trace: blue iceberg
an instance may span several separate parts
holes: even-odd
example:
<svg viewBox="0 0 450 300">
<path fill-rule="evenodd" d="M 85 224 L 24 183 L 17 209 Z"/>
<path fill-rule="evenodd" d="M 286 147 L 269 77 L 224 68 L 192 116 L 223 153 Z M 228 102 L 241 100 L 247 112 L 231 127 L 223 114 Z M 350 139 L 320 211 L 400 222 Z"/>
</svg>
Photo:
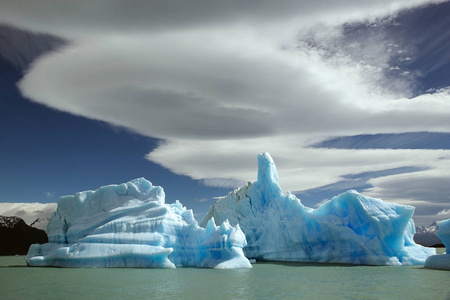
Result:
<svg viewBox="0 0 450 300">
<path fill-rule="evenodd" d="M 446 253 L 441 255 L 435 255 L 428 257 L 425 263 L 425 267 L 428 268 L 447 270 L 450 270 L 450 249 L 449 251 L 450 243 L 450 219 L 449 219 L 438 222 L 438 230 L 436 234 L 442 241 L 446 248 Z"/>
<path fill-rule="evenodd" d="M 297 197 L 290 193 L 284 195 L 279 185 L 277 170 L 273 161 L 268 152 L 258 155 L 258 180 L 230 193 L 216 202 L 211 208 L 200 226 L 206 226 L 212 219 L 218 224 L 226 220 L 233 226 L 239 225 L 246 236 L 248 245 L 243 250 L 248 258 L 260 260 L 341 263 L 372 265 L 412 265 L 423 264 L 428 256 L 436 253 L 434 249 L 418 245 L 413 241 L 414 225 L 412 218 L 414 207 L 410 206 L 388 203 L 381 200 L 363 196 L 355 191 L 349 191 L 333 198 L 316 209 L 305 207 Z"/>
<path fill-rule="evenodd" d="M 212 220 L 204 228 L 200 227 L 193 216 L 192 210 L 187 210 L 177 201 L 172 204 L 165 204 L 165 194 L 161 187 L 153 185 L 143 177 L 123 184 L 104 186 L 95 191 L 80 192 L 72 196 L 61 197 L 58 201 L 57 212 L 52 216 L 46 231 L 49 238 L 49 243 L 41 245 L 36 244 L 31 246 L 25 259 L 29 266 L 88 267 L 125 267 L 158 268 L 193 267 L 224 268 L 251 268 L 250 262 L 245 258 L 242 248 L 246 245 L 246 239 L 239 226 L 231 226 L 227 221 L 217 227 Z"/>
</svg>

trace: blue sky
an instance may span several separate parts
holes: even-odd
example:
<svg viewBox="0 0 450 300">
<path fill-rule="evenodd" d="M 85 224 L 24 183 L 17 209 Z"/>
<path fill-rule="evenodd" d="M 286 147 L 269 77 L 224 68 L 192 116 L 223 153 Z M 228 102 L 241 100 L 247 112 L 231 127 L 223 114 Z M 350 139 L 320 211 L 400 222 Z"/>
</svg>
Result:
<svg viewBox="0 0 450 300">
<path fill-rule="evenodd" d="M 97 6 L 65 0 L 56 10 L 54 0 L 22 4 L 15 1 L 4 1 L 0 14 L 0 102 L 0 202 L 55 202 L 59 196 L 142 177 L 164 187 L 168 203 L 177 199 L 201 217 L 217 197 L 256 178 L 256 154 L 269 151 L 278 167 L 282 189 L 296 193 L 305 205 L 315 207 L 320 202 L 349 189 L 355 189 L 364 194 L 416 207 L 416 223 L 424 225 L 450 216 L 450 94 L 450 26 L 448 1 L 403 1 L 385 0 L 372 3 L 357 1 L 283 1 L 274 6 L 270 1 L 261 1 L 256 7 L 252 1 L 229 1 L 225 6 L 219 1 L 192 1 L 188 7 L 181 2 L 137 1 L 133 7 L 119 1 L 113 3 L 99 1 Z"/>
</svg>

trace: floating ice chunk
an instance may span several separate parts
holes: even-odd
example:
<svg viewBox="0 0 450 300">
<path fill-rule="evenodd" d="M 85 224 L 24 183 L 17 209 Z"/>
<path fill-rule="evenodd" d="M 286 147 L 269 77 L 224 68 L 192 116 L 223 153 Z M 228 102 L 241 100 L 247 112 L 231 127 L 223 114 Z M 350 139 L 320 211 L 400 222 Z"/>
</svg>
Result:
<svg viewBox="0 0 450 300">
<path fill-rule="evenodd" d="M 246 236 L 248 244 L 244 249 L 245 256 L 252 259 L 280 261 L 325 262 L 375 265 L 406 265 L 423 264 L 428 256 L 435 254 L 435 250 L 416 245 L 413 240 L 414 224 L 411 218 L 414 212 L 414 207 L 410 206 L 388 203 L 381 200 L 363 196 L 355 191 L 349 191 L 333 198 L 317 209 L 305 207 L 298 198 L 291 194 L 284 195 L 278 183 L 278 174 L 274 163 L 268 152 L 258 155 L 258 180 L 232 192 L 215 203 L 210 209 L 200 226 L 204 226 L 213 218 L 218 224 L 228 219 L 231 225 L 239 225 Z"/>
<path fill-rule="evenodd" d="M 446 220 L 440 221 L 439 224 L 438 230 L 436 233 L 436 234 L 441 240 L 446 247 L 446 253 L 449 254 L 450 254 L 450 249 L 449 251 L 450 243 L 450 219 L 448 219 Z"/>
<path fill-rule="evenodd" d="M 438 222 L 438 230 L 436 234 L 442 241 L 446 248 L 446 253 L 441 255 L 435 255 L 428 257 L 425 263 L 425 267 L 428 268 L 450 270 L 450 249 L 449 251 L 450 245 L 450 219 Z"/>
<path fill-rule="evenodd" d="M 88 191 L 69 196 L 61 197 L 58 202 L 57 212 L 51 219 L 47 227 L 49 243 L 42 245 L 32 245 L 26 257 L 29 266 L 89 267 L 131 267 L 154 268 L 172 268 L 186 266 L 216 268 L 251 268 L 250 262 L 245 258 L 242 248 L 246 245 L 245 236 L 238 226 L 231 226 L 227 221 L 218 227 L 212 221 L 206 229 L 199 227 L 193 216 L 192 210 L 188 210 L 178 201 L 172 204 L 165 204 L 165 195 L 162 187 L 154 186 L 143 177 L 124 184 L 104 186 L 95 191 Z"/>
</svg>

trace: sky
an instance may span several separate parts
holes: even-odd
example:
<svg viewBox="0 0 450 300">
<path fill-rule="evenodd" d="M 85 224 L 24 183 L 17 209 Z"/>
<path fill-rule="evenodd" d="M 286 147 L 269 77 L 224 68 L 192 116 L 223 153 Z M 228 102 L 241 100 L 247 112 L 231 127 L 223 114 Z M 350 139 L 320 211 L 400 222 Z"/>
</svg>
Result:
<svg viewBox="0 0 450 300">
<path fill-rule="evenodd" d="M 305 205 L 313 207 L 349 189 L 390 202 L 416 206 L 414 220 L 419 226 L 450 217 L 450 6 L 450 1 L 400 0 L 363 1 L 359 0 L 271 1 L 240 0 L 144 1 L 130 1 L 2 0 L 0 7 L 0 202 L 56 202 L 60 196 L 143 177 L 164 188 L 168 204 L 179 199 L 200 220 L 217 198 L 257 178 L 257 153 L 269 152 L 276 163 L 282 189 L 296 194 Z"/>
</svg>

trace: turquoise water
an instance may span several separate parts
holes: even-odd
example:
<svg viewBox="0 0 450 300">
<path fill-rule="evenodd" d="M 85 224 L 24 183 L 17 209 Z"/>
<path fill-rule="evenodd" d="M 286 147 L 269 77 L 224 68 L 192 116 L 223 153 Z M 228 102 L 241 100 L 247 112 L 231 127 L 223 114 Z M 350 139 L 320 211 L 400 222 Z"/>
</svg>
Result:
<svg viewBox="0 0 450 300">
<path fill-rule="evenodd" d="M 179 298 L 186 299 L 450 299 L 450 271 L 429 270 L 419 267 L 385 267 L 363 266 L 306 264 L 298 263 L 257 263 L 250 269 L 221 270 L 188 268 L 180 269 L 78 269 L 56 268 L 33 268 L 27 267 L 22 257 L 0 257 L 0 299 L 175 299 Z"/>
</svg>

